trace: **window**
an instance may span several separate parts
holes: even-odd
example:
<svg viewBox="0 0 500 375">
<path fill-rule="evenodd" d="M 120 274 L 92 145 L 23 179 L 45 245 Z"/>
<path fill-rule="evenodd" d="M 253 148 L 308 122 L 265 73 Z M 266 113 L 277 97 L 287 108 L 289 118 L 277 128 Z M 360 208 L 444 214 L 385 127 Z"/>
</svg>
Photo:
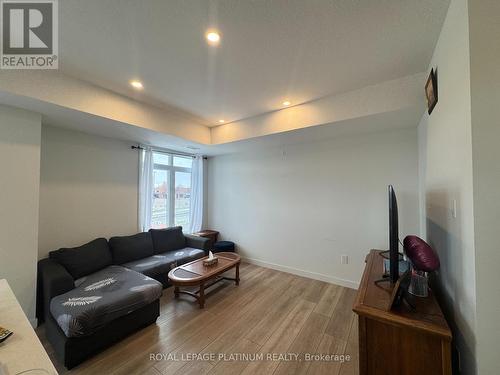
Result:
<svg viewBox="0 0 500 375">
<path fill-rule="evenodd" d="M 185 229 L 189 226 L 190 210 L 191 182 L 192 157 L 173 155 L 153 151 L 153 203 L 151 215 L 151 228 L 158 229 L 180 225 Z"/>
</svg>

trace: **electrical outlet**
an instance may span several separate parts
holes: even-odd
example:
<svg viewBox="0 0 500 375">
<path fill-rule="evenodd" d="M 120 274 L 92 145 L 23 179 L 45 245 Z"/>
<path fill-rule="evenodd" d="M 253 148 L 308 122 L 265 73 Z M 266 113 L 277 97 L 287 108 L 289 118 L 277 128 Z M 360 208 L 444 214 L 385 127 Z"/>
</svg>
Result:
<svg viewBox="0 0 500 375">
<path fill-rule="evenodd" d="M 341 264 L 348 264 L 349 259 L 348 256 L 349 255 L 341 255 Z"/>
</svg>

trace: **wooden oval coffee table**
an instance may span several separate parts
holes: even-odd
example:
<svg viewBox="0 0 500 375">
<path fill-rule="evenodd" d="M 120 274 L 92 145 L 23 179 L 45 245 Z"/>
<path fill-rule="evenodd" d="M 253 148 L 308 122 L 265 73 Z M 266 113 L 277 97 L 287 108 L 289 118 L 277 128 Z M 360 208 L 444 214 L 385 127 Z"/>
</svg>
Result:
<svg viewBox="0 0 500 375">
<path fill-rule="evenodd" d="M 205 303 L 205 289 L 223 280 L 235 281 L 235 285 L 239 285 L 239 273 L 240 257 L 238 254 L 227 252 L 223 252 L 215 254 L 218 259 L 218 264 L 211 266 L 203 266 L 203 260 L 208 258 L 207 256 L 177 267 L 171 270 L 168 275 L 170 282 L 174 287 L 174 292 L 175 298 L 178 298 L 180 293 L 189 295 L 193 297 L 198 301 L 200 308 L 203 308 Z M 221 274 L 233 268 L 237 269 L 235 270 L 235 278 L 222 277 Z M 198 291 L 194 292 L 179 289 L 183 286 L 199 286 Z"/>
</svg>

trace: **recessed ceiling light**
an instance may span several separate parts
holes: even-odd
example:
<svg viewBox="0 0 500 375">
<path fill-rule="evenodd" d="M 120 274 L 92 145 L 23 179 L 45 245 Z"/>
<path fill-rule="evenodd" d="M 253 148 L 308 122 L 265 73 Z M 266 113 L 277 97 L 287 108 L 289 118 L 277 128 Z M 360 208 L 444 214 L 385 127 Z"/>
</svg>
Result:
<svg viewBox="0 0 500 375">
<path fill-rule="evenodd" d="M 140 89 L 139 90 L 143 89 L 143 83 L 138 80 L 131 80 L 130 83 L 130 85 L 136 89 Z"/>
<path fill-rule="evenodd" d="M 208 44 L 216 46 L 217 45 L 220 43 L 220 38 L 221 40 L 220 33 L 216 30 L 208 30 L 205 35 L 205 36 L 207 40 Z"/>
<path fill-rule="evenodd" d="M 287 100 L 282 103 L 284 107 L 285 106 L 290 106 L 291 104 L 291 102 Z"/>
<path fill-rule="evenodd" d="M 223 123 L 225 123 L 225 120 L 224 119 L 221 119 L 217 121 L 222 124 Z"/>
</svg>

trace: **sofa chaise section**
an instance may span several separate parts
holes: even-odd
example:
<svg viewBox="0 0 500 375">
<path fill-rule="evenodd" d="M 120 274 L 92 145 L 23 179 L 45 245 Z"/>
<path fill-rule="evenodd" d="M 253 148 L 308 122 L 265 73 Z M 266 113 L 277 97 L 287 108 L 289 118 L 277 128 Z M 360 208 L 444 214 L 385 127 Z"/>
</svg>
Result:
<svg viewBox="0 0 500 375">
<path fill-rule="evenodd" d="M 49 253 L 49 258 L 40 260 L 38 265 L 39 295 L 39 311 L 43 312 L 38 321 L 44 321 L 46 335 L 54 350 L 65 366 L 70 369 L 96 353 L 134 332 L 156 321 L 159 314 L 159 299 L 162 288 L 161 284 L 151 279 L 150 284 L 156 284 L 150 298 L 140 298 L 137 294 L 135 304 L 121 295 L 120 283 L 116 282 L 97 284 L 91 281 L 107 274 L 109 279 L 109 272 L 117 274 L 116 269 L 120 268 L 124 277 L 132 272 L 137 275 L 131 277 L 127 285 L 141 287 L 145 276 L 123 268 L 112 265 L 112 258 L 106 239 L 97 239 L 77 248 L 62 249 Z M 94 303 L 103 299 L 105 290 L 109 300 L 125 300 L 129 307 L 120 309 L 111 320 L 102 319 L 105 310 L 110 312 L 111 305 L 105 306 L 104 299 L 98 309 L 94 309 Z M 89 292 L 94 287 L 92 295 L 80 294 L 87 288 Z M 59 301 L 63 311 L 56 306 Z M 96 290 L 99 285 L 100 298 Z M 82 324 L 86 316 L 88 323 Z M 82 325 L 85 327 L 75 328 Z"/>
<path fill-rule="evenodd" d="M 77 280 L 74 289 L 53 298 L 50 303 L 50 311 L 60 328 L 67 337 L 78 337 L 87 336 L 106 326 L 110 322 L 152 303 L 160 298 L 162 294 L 162 285 L 155 280 L 135 271 L 119 266 L 109 266 L 101 270 Z"/>
<path fill-rule="evenodd" d="M 65 366 L 69 369 L 130 334 L 155 322 L 160 312 L 159 301 L 163 286 L 169 286 L 167 275 L 171 268 L 201 257 L 209 252 L 209 239 L 183 234 L 181 226 L 162 230 L 154 230 L 129 236 L 113 237 L 108 241 L 101 237 L 77 248 L 65 248 L 50 252 L 49 257 L 38 262 L 37 308 L 38 323 L 46 323 L 46 336 Z"/>
</svg>

